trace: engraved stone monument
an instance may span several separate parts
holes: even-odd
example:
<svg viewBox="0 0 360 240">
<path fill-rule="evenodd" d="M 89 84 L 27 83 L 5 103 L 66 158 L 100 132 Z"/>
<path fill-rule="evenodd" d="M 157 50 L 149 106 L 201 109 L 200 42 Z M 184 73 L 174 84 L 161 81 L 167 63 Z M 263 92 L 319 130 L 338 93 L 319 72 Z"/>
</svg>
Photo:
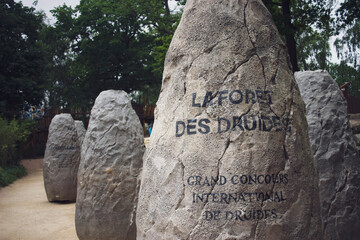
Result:
<svg viewBox="0 0 360 240">
<path fill-rule="evenodd" d="M 80 144 L 75 126 L 75 123 L 70 114 L 59 114 L 53 118 L 49 127 L 49 133 L 44 157 L 43 170 L 44 183 L 47 197 L 49 202 L 58 201 L 69 201 L 71 202 L 76 200 L 77 180 L 77 173 L 80 160 Z"/>
<path fill-rule="evenodd" d="M 256 239 L 273 240 L 292 239 L 322 239 L 319 203 L 318 180 L 310 147 L 305 116 L 305 108 L 291 70 L 285 45 L 281 40 L 268 11 L 260 0 L 210 0 L 206 1 L 188 0 L 182 18 L 166 56 L 161 93 L 156 108 L 154 126 L 149 146 L 144 157 L 144 162 L 137 214 L 137 239 Z"/>
<path fill-rule="evenodd" d="M 321 208 L 324 228 L 324 240 L 356 240 L 360 238 L 360 160 L 353 134 L 349 124 L 346 101 L 338 85 L 328 72 L 319 70 L 320 71 L 313 71 L 299 72 L 295 73 L 295 78 L 299 86 L 301 94 L 306 105 L 306 115 L 309 127 L 309 135 L 319 174 Z"/>
<path fill-rule="evenodd" d="M 98 96 L 92 109 L 89 124 L 82 147 L 81 158 L 78 175 L 78 191 L 75 221 L 77 234 L 80 240 L 102 240 L 106 239 L 119 240 L 129 240 L 136 239 L 136 226 L 135 222 L 139 183 L 139 175 L 141 171 L 143 154 L 145 150 L 143 132 L 139 119 L 132 107 L 127 94 L 123 91 L 108 90 L 103 92 Z"/>
</svg>

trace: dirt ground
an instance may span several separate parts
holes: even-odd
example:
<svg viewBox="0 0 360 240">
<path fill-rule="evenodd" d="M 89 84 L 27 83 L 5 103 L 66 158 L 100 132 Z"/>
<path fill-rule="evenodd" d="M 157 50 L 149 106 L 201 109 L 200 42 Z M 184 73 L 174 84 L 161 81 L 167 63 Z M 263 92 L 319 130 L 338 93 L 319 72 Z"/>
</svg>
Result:
<svg viewBox="0 0 360 240">
<path fill-rule="evenodd" d="M 28 170 L 28 175 L 18 180 L 9 186 L 0 189 L 0 240 L 78 240 L 75 230 L 75 203 L 63 204 L 49 203 L 47 200 L 43 182 L 42 169 L 42 159 L 36 159 L 32 160 L 25 160 L 21 162 Z"/>
</svg>

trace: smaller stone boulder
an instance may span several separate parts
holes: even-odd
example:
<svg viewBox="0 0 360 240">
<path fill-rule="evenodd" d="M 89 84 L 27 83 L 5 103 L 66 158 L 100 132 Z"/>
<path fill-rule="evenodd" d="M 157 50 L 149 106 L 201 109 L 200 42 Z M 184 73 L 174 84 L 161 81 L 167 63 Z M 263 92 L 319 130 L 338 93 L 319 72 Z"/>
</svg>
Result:
<svg viewBox="0 0 360 240">
<path fill-rule="evenodd" d="M 86 130 L 82 121 L 76 120 L 75 121 L 75 125 L 79 140 L 80 144 L 81 147 L 82 144 L 85 136 Z"/>
<path fill-rule="evenodd" d="M 80 160 L 80 141 L 79 141 L 74 121 L 70 114 L 59 114 L 53 118 L 49 127 L 49 133 L 44 157 L 43 170 L 44 183 L 47 196 L 49 202 L 58 201 L 67 201 L 71 202 L 76 201 L 77 183 L 77 173 Z"/>
<path fill-rule="evenodd" d="M 301 95 L 306 105 L 306 116 L 309 127 L 309 135 L 319 174 L 319 185 L 324 231 L 324 240 L 360 240 L 360 160 L 353 134 L 349 124 L 349 120 L 347 112 L 347 105 L 342 93 L 334 79 L 325 71 L 319 70 L 313 71 L 299 72 L 295 73 L 295 78 L 300 89 Z"/>
<path fill-rule="evenodd" d="M 78 193 L 76 205 L 76 214 L 75 219 L 77 236 L 81 240 L 136 240 L 136 232 L 135 217 L 138 199 L 139 177 L 142 167 L 142 158 L 145 150 L 143 133 L 143 129 L 127 95 L 124 91 L 107 90 L 103 92 L 98 96 L 92 109 L 89 124 L 82 147 L 81 158 L 78 175 Z"/>
</svg>

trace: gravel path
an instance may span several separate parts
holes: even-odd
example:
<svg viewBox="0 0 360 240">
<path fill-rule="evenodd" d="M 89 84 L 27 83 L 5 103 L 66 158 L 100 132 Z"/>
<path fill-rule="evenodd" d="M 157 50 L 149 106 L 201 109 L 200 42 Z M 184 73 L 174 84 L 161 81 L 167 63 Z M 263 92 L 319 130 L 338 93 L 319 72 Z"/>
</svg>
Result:
<svg viewBox="0 0 360 240">
<path fill-rule="evenodd" d="M 28 169 L 28 175 L 18 180 L 9 186 L 0 189 L 0 240 L 78 240 L 75 230 L 74 216 L 75 214 L 75 203 L 65 204 L 49 203 L 47 200 L 43 182 L 42 169 L 42 159 L 37 159 L 33 160 L 26 160 L 21 163 Z"/>
</svg>

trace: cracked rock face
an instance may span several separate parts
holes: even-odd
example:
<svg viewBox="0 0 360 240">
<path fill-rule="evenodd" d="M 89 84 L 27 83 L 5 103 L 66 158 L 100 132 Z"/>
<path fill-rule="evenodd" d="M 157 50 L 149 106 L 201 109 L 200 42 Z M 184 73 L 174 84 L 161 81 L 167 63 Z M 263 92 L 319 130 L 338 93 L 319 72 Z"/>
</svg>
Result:
<svg viewBox="0 0 360 240">
<path fill-rule="evenodd" d="M 101 240 L 105 239 L 120 240 L 129 240 L 136 239 L 136 226 L 135 221 L 139 184 L 139 176 L 142 166 L 142 158 L 145 150 L 143 132 L 139 119 L 132 107 L 127 94 L 123 91 L 108 90 L 103 92 L 98 96 L 92 109 L 89 124 L 82 147 L 81 158 L 78 175 L 78 191 L 75 220 L 77 234 L 80 240 Z"/>
<path fill-rule="evenodd" d="M 318 181 L 308 138 L 305 109 L 292 73 L 285 48 L 268 12 L 261 1 L 255 0 L 210 0 L 206 1 L 188 0 L 179 26 L 174 36 L 166 57 L 162 88 L 155 113 L 155 121 L 149 147 L 145 154 L 137 215 L 138 239 L 309 239 L 322 239 L 319 203 Z"/>
<path fill-rule="evenodd" d="M 334 79 L 325 71 L 308 71 L 295 73 L 295 78 L 299 86 L 301 94 L 306 105 L 306 115 L 309 127 L 309 135 L 319 174 L 321 208 L 324 227 L 324 239 L 329 240 L 354 240 L 359 239 L 360 233 L 360 177 L 359 173 L 360 167 L 360 160 L 353 134 L 350 128 L 347 112 L 347 105 L 342 93 Z"/>
<path fill-rule="evenodd" d="M 75 123 L 70 114 L 59 114 L 53 118 L 49 127 L 49 133 L 44 157 L 43 170 L 44 184 L 48 200 L 49 202 L 60 201 L 68 201 L 72 202 L 76 200 L 77 188 L 77 175 L 80 159 L 80 144 L 75 126 Z"/>
<path fill-rule="evenodd" d="M 82 145 L 84 137 L 85 137 L 86 130 L 85 129 L 83 122 L 78 120 L 75 120 L 75 125 L 78 137 L 79 138 L 80 146 Z"/>
</svg>

